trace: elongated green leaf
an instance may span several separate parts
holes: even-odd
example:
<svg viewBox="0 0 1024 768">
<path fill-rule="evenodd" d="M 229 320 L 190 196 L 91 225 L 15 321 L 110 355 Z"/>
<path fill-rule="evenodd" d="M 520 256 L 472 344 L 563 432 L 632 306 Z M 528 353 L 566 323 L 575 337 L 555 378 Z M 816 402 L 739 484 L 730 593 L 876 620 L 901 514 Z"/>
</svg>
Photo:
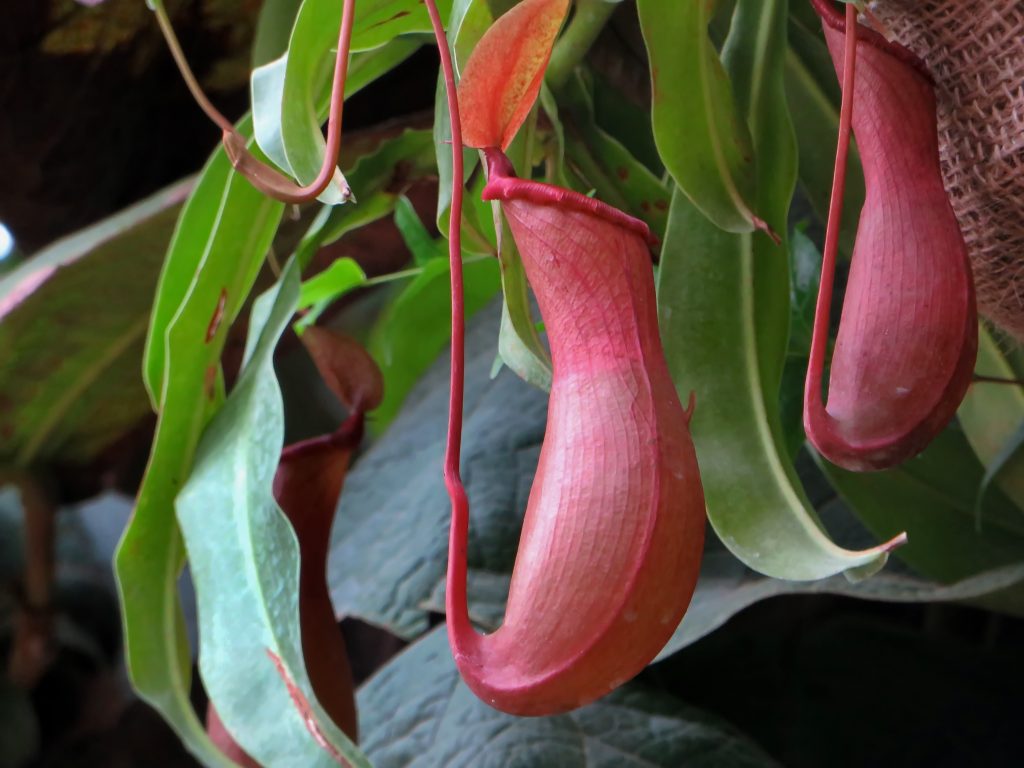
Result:
<svg viewBox="0 0 1024 768">
<path fill-rule="evenodd" d="M 650 227 L 653 234 L 660 239 L 664 236 L 671 193 L 667 186 L 638 160 L 618 141 L 595 124 L 593 98 L 580 73 L 575 73 L 560 93 L 565 128 L 567 133 L 566 152 L 569 161 L 596 192 L 598 198 L 645 221 Z"/>
<path fill-rule="evenodd" d="M 154 410 L 159 411 L 166 377 L 167 337 L 168 329 L 194 287 L 195 277 L 210 257 L 224 258 L 226 264 L 247 265 L 247 270 L 239 270 L 239 287 L 244 287 L 246 295 L 227 295 L 221 325 L 229 327 L 243 304 L 266 250 L 264 245 L 254 261 L 250 256 L 250 251 L 264 242 L 269 245 L 283 211 L 282 205 L 266 205 L 260 194 L 237 180 L 223 149 L 218 148 L 207 161 L 178 219 L 157 285 L 146 343 L 143 365 L 143 378 Z M 248 135 L 252 130 L 251 119 L 247 116 L 236 126 L 241 134 Z M 219 301 L 219 291 L 206 318 L 209 322 Z M 248 222 L 246 217 L 258 211 L 258 215 Z M 215 249 L 228 249 L 223 255 Z"/>
<path fill-rule="evenodd" d="M 540 718 L 515 718 L 487 707 L 461 682 L 451 657 L 443 626 L 395 658 L 360 690 L 358 699 L 364 747 L 377 768 L 465 768 L 513 768 L 609 768 L 613 766 L 712 768 L 758 768 L 777 765 L 765 753 L 727 724 L 670 696 L 638 683 L 631 683 L 596 703 L 564 715 Z"/>
<path fill-rule="evenodd" d="M 659 277 L 659 311 L 666 352 L 673 377 L 682 395 L 695 391 L 697 406 L 691 426 L 698 455 L 710 521 L 725 545 L 744 563 L 765 575 L 794 580 L 818 579 L 840 572 L 866 576 L 885 563 L 885 547 L 854 552 L 833 545 L 815 517 L 788 457 L 778 409 L 779 387 L 788 344 L 789 302 L 788 257 L 784 248 L 773 246 L 763 234 L 732 235 L 715 228 L 678 190 L 673 199 Z M 754 140 L 763 160 L 759 167 L 759 202 L 762 194 L 769 223 L 778 231 L 785 231 L 786 213 L 795 178 L 795 152 L 781 92 L 786 3 L 740 0 L 726 47 L 741 103 L 749 111 Z"/>
<path fill-rule="evenodd" d="M 157 430 L 133 517 L 118 547 L 115 565 L 125 627 L 126 658 L 132 681 L 140 695 L 161 712 L 194 754 L 210 766 L 226 763 L 209 741 L 189 702 L 190 660 L 177 591 L 177 580 L 183 564 L 183 552 L 173 510 L 173 501 L 188 476 L 203 427 L 219 405 L 221 382 L 219 362 L 227 330 L 246 298 L 280 221 L 284 206 L 261 195 L 243 178 L 233 172 L 222 148 L 210 160 L 180 218 L 174 240 L 166 258 L 151 323 L 144 372 L 152 393 L 159 398 Z"/>
<path fill-rule="evenodd" d="M 830 594 L 866 600 L 895 603 L 957 602 L 974 600 L 1024 584 L 1024 562 L 994 568 L 947 584 L 924 579 L 911 574 L 886 571 L 868 579 L 854 583 L 840 575 L 813 582 L 797 582 L 774 579 L 757 574 L 746 568 L 729 553 L 720 550 L 704 554 L 700 580 L 684 620 L 655 661 L 664 659 L 715 631 L 744 609 L 760 601 L 786 595 L 807 594 Z"/>
<path fill-rule="evenodd" d="M 533 318 L 528 283 L 518 250 L 507 223 L 503 220 L 499 203 L 493 203 L 493 213 L 495 228 L 501 228 L 502 234 L 499 245 L 499 258 L 503 296 L 502 317 L 499 333 L 498 348 L 499 359 L 525 381 L 546 391 L 550 390 L 553 373 L 550 355 L 542 341 Z"/>
<path fill-rule="evenodd" d="M 317 703 L 303 661 L 299 616 L 299 547 L 294 533 L 273 497 L 272 483 L 283 444 L 284 416 L 280 390 L 273 369 L 273 352 L 294 311 L 299 294 L 298 262 L 290 261 L 276 287 L 258 301 L 253 313 L 245 370 L 223 408 L 210 423 L 197 450 L 195 467 L 175 506 L 187 549 L 198 602 L 201 640 L 200 669 L 206 689 L 222 720 L 243 749 L 266 766 L 337 766 L 334 750 L 355 766 L 370 765 Z M 295 702 L 296 694 L 305 698 L 305 706 Z M 331 747 L 317 743 L 322 737 Z"/>
<path fill-rule="evenodd" d="M 485 0 L 454 0 L 448 19 L 448 38 L 457 77 L 471 53 L 473 48 L 493 22 L 495 18 Z M 435 94 L 434 125 L 433 129 L 438 175 L 437 227 L 447 237 L 452 185 L 452 158 L 450 120 L 444 84 L 439 76 Z M 476 151 L 464 149 L 463 156 L 465 180 L 469 179 L 476 168 L 479 157 Z M 476 209 L 475 200 L 469 205 L 464 205 L 463 216 L 463 237 L 465 241 L 467 228 L 472 232 Z"/>
<path fill-rule="evenodd" d="M 396 199 L 394 221 L 406 246 L 412 254 L 414 265 L 422 266 L 434 259 L 447 257 L 447 249 L 441 242 L 434 239 L 423 224 L 408 198 L 403 195 Z"/>
<path fill-rule="evenodd" d="M 316 305 L 335 300 L 367 281 L 365 273 L 356 261 L 346 256 L 333 262 L 327 269 L 308 280 L 303 282 L 298 305 L 298 309 L 307 309 Z"/>
<path fill-rule="evenodd" d="M 252 47 L 252 67 L 259 67 L 281 56 L 287 49 L 291 29 L 302 0 L 265 0 L 260 10 Z"/>
<path fill-rule="evenodd" d="M 56 460 L 67 462 L 88 461 L 150 412 L 146 394 L 138 375 L 152 294 L 179 209 L 195 181 L 189 178 L 108 219 L 46 248 L 0 280 L 0 421 L 0 461 L 26 465 Z"/>
<path fill-rule="evenodd" d="M 652 85 L 652 116 L 655 140 L 662 159 L 679 186 L 700 210 L 718 226 L 731 232 L 746 232 L 754 229 L 754 154 L 749 133 L 735 104 L 729 79 L 708 36 L 708 26 L 716 3 L 712 1 L 680 2 L 676 0 L 638 0 L 637 5 L 642 29 L 650 60 Z"/>
<path fill-rule="evenodd" d="M 980 381 L 971 385 L 958 411 L 958 416 L 967 439 L 984 466 L 989 482 L 984 482 L 979 490 L 979 500 L 987 491 L 988 484 L 992 481 L 1020 507 L 1024 510 L 1024 458 L 1017 448 L 1020 444 L 1021 426 L 1024 422 L 1024 394 L 1020 387 Z M 1015 379 L 1017 375 L 1014 368 L 990 333 L 982 326 L 979 330 L 979 346 L 975 370 L 978 375 L 1003 379 Z"/>
</svg>

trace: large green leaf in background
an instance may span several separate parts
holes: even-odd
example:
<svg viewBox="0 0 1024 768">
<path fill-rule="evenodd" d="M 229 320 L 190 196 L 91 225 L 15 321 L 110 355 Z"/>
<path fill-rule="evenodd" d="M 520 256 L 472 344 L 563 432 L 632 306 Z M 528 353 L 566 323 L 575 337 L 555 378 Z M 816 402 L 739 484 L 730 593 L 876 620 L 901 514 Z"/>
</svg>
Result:
<svg viewBox="0 0 1024 768">
<path fill-rule="evenodd" d="M 383 667 L 359 692 L 358 701 L 363 748 L 378 768 L 581 768 L 620 768 L 624 766 L 678 768 L 764 768 L 777 765 L 767 754 L 723 721 L 689 706 L 668 694 L 637 683 L 628 684 L 596 703 L 564 715 L 539 718 L 516 718 L 485 706 L 460 680 L 442 626 Z"/>
<path fill-rule="evenodd" d="M 849 552 L 832 543 L 815 517 L 789 459 L 778 414 L 779 386 L 788 345 L 789 299 L 788 257 L 783 247 L 774 247 L 763 234 L 732 235 L 717 228 L 677 191 L 673 199 L 659 277 L 659 307 L 662 334 L 670 367 L 680 393 L 696 392 L 696 412 L 691 422 L 711 523 L 726 546 L 749 567 L 772 577 L 803 580 L 821 578 L 843 571 L 864 574 L 877 570 L 886 562 L 884 549 Z M 795 180 L 795 152 L 782 91 L 782 70 L 785 47 L 786 2 L 780 1 L 740 0 L 726 49 L 741 103 L 748 112 L 758 156 L 758 198 L 772 227 L 786 232 L 786 211 Z"/>
<path fill-rule="evenodd" d="M 284 205 L 266 198 L 234 171 L 221 148 L 210 159 L 181 215 L 163 270 L 152 314 L 143 373 L 150 392 L 158 404 L 158 422 L 149 461 L 132 518 L 116 553 L 115 566 L 124 620 L 126 658 L 132 681 L 139 694 L 162 713 L 192 752 L 210 766 L 226 762 L 207 737 L 189 701 L 191 661 L 176 587 L 184 557 L 173 509 L 174 500 L 188 476 L 202 430 L 221 399 L 220 360 L 228 328 L 245 301 L 280 221 Z"/>
<path fill-rule="evenodd" d="M 320 734 L 354 766 L 367 766 L 367 762 L 317 703 L 304 665 L 299 617 L 299 549 L 295 534 L 273 497 L 272 484 L 283 445 L 284 409 L 273 367 L 274 348 L 293 315 L 299 292 L 299 265 L 293 258 L 283 272 L 277 286 L 256 303 L 250 327 L 246 366 L 228 400 L 210 423 L 197 450 L 194 469 L 176 504 L 197 597 L 201 644 L 200 667 L 204 685 L 222 721 L 245 751 L 267 766 L 336 766 L 338 761 L 312 736 L 307 717 L 314 717 Z M 308 701 L 311 714 L 299 710 L 283 674 Z"/>
<path fill-rule="evenodd" d="M 443 584 L 446 567 L 450 504 L 439 468 L 443 461 L 448 402 L 449 362 L 444 353 L 406 398 L 406 404 L 384 436 L 360 459 L 347 478 L 333 532 L 328 574 L 333 601 L 339 613 L 358 616 L 409 639 L 426 631 L 428 624 L 427 610 L 421 606 Z M 491 303 L 466 329 L 466 389 L 462 473 L 470 500 L 473 535 L 469 543 L 470 569 L 509 574 L 514 560 L 521 522 L 543 436 L 547 399 L 545 393 L 526 384 L 508 370 L 490 378 L 500 314 L 499 303 Z"/>
<path fill-rule="evenodd" d="M 87 461 L 124 433 L 150 411 L 138 373 L 153 290 L 178 211 L 195 181 L 189 178 L 77 234 L 54 243 L 0 280 L 0 429 L 0 462 L 24 466 L 49 461 Z"/>
<path fill-rule="evenodd" d="M 717 2 L 712 1 L 682 2 L 675 0 L 637 0 L 640 21 L 650 60 L 652 84 L 652 115 L 655 139 L 662 159 L 680 187 L 699 209 L 719 226 L 733 232 L 753 231 L 756 211 L 752 210 L 755 192 L 754 155 L 748 130 L 734 100 L 732 86 L 708 35 L 708 26 Z"/>
</svg>

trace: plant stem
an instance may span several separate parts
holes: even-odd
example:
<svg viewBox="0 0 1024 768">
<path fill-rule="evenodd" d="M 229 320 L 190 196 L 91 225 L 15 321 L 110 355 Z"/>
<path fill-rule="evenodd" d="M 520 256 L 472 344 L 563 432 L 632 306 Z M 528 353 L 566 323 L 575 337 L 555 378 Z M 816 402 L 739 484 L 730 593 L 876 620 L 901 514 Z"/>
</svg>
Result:
<svg viewBox="0 0 1024 768">
<path fill-rule="evenodd" d="M 618 3 L 601 0 L 577 0 L 574 16 L 553 50 L 545 79 L 553 91 L 558 91 L 564 86 L 572 72 L 589 50 L 612 14 L 618 8 Z"/>
<path fill-rule="evenodd" d="M 8 662 L 8 679 L 25 690 L 32 689 L 52 662 L 52 638 L 51 603 L 54 575 L 55 509 L 48 496 L 36 478 L 27 472 L 0 473 L 0 486 L 9 482 L 16 487 L 20 495 L 24 524 L 25 564 L 23 591 L 23 603 L 16 620 L 14 636 Z"/>
</svg>

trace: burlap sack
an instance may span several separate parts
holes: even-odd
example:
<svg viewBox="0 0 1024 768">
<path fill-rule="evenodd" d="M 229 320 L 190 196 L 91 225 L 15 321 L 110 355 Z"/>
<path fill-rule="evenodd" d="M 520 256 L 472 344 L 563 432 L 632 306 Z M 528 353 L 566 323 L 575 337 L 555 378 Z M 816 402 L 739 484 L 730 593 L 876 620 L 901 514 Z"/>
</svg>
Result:
<svg viewBox="0 0 1024 768">
<path fill-rule="evenodd" d="M 963 232 L 972 261 L 980 312 L 999 326 L 1024 342 L 1024 2 L 1020 0 L 876 0 L 870 7 L 894 33 L 896 39 L 923 59 L 936 81 L 941 164 L 946 187 Z"/>
</svg>

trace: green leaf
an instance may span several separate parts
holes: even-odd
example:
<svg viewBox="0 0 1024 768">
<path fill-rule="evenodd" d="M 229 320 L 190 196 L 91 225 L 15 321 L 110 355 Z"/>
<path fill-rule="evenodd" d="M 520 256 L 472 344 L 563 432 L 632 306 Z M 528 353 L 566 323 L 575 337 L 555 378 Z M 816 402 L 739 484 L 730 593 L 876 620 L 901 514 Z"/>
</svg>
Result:
<svg viewBox="0 0 1024 768">
<path fill-rule="evenodd" d="M 944 582 L 961 580 L 997 567 L 1024 562 L 1024 516 L 1000 494 L 993 490 L 981 528 L 975 526 L 974 503 L 984 473 L 962 433 L 953 426 L 943 432 L 922 454 L 896 469 L 870 473 L 850 473 L 824 462 L 819 463 L 833 486 L 872 532 L 883 537 L 905 529 L 908 543 L 897 551 L 899 557 L 925 576 Z M 1024 604 L 1019 596 L 1016 602 L 1019 611 Z"/>
<path fill-rule="evenodd" d="M 371 333 L 368 346 L 384 376 L 384 400 L 374 412 L 373 427 L 378 430 L 391 422 L 411 387 L 435 359 L 450 339 L 450 298 L 449 263 L 446 256 L 429 261 L 420 273 L 401 291 L 384 311 Z M 493 297 L 501 285 L 496 260 L 486 259 L 464 263 L 465 313 L 469 318 Z"/>
<path fill-rule="evenodd" d="M 682 623 L 655 660 L 660 661 L 712 633 L 746 608 L 760 601 L 780 596 L 802 594 L 831 594 L 866 600 L 894 603 L 961 602 L 979 598 L 1024 584 L 1024 562 L 995 568 L 948 584 L 940 583 L 890 569 L 869 579 L 853 583 L 841 575 L 812 582 L 786 581 L 763 576 L 748 569 L 728 552 L 720 549 L 704 554 L 698 586 Z"/>
<path fill-rule="evenodd" d="M 313 277 L 303 282 L 301 289 L 298 308 L 311 310 L 295 323 L 296 330 L 301 333 L 304 329 L 314 324 L 321 314 L 334 302 L 353 290 L 364 285 L 367 279 L 365 273 L 356 261 L 348 257 L 342 257 L 333 262 L 329 267 Z"/>
<path fill-rule="evenodd" d="M 435 258 L 447 258 L 447 248 L 440 242 L 434 239 L 423 224 L 408 198 L 402 195 L 396 199 L 394 221 L 397 228 L 406 246 L 412 254 L 414 265 L 423 266 Z"/>
<path fill-rule="evenodd" d="M 979 503 L 987 492 L 989 483 L 993 482 L 1020 508 L 1024 511 L 1024 466 L 1021 466 L 1022 454 L 1017 449 L 1021 439 L 1021 426 L 1024 422 L 1024 392 L 1017 386 L 976 381 L 969 389 L 958 411 L 959 420 L 968 441 L 986 469 L 987 482 L 983 482 L 979 490 Z M 1006 379 L 1016 379 L 1017 374 L 1012 364 L 988 331 L 982 325 L 979 329 L 979 345 L 975 371 L 978 375 Z"/>
<path fill-rule="evenodd" d="M 484 0 L 454 0 L 448 18 L 447 35 L 457 77 L 476 44 L 493 22 L 495 17 Z M 450 120 L 444 83 L 439 75 L 435 96 L 434 121 L 433 129 L 438 177 L 437 225 L 443 236 L 448 234 L 452 184 L 452 156 Z M 463 148 L 464 180 L 468 180 L 475 169 L 478 161 L 478 152 Z M 463 239 L 466 240 L 467 230 L 480 230 L 473 226 L 474 206 L 466 205 L 463 211 Z"/>
<path fill-rule="evenodd" d="M 515 718 L 487 707 L 460 681 L 449 650 L 443 626 L 392 660 L 359 691 L 358 701 L 364 750 L 378 768 L 431 768 L 435 766 L 493 768 L 601 768 L 626 765 L 701 768 L 758 768 L 777 765 L 762 750 L 722 721 L 685 704 L 669 694 L 632 682 L 596 703 L 564 715 L 539 718 Z"/>
<path fill-rule="evenodd" d="M 982 515 L 985 498 L 993 482 L 999 482 L 1001 486 L 1008 486 L 1010 491 L 1019 492 L 1024 481 L 1024 422 L 1022 422 L 1015 433 L 1008 440 L 992 460 L 986 470 L 978 491 L 976 505 L 976 515 L 980 521 Z M 1021 504 L 1017 502 L 1019 509 Z"/>
<path fill-rule="evenodd" d="M 837 547 L 826 535 L 809 504 L 789 458 L 779 416 L 779 389 L 788 344 L 789 302 L 788 259 L 785 248 L 772 245 L 764 234 L 732 235 L 714 227 L 678 190 L 673 198 L 659 276 L 659 317 L 670 370 L 682 396 L 696 392 L 696 411 L 691 422 L 711 524 L 731 552 L 756 571 L 779 578 L 809 581 L 841 572 L 862 576 L 878 570 L 887 559 L 884 547 L 854 552 Z M 759 156 L 759 203 L 763 198 L 768 222 L 779 232 L 786 231 L 786 213 L 795 178 L 795 155 L 784 100 L 780 99 L 786 11 L 785 2 L 740 1 L 726 47 L 740 101 L 748 109 Z"/>
<path fill-rule="evenodd" d="M 0 279 L 0 440 L 0 461 L 25 466 L 53 461 L 86 463 L 149 414 L 149 404 L 138 374 L 151 300 L 163 256 L 180 208 L 195 180 L 190 178 L 76 234 L 56 242 Z"/>
<path fill-rule="evenodd" d="M 754 229 L 754 153 L 750 136 L 735 102 L 730 81 L 708 36 L 708 26 L 716 3 L 712 0 L 697 2 L 680 2 L 676 0 L 638 0 L 637 6 L 652 73 L 652 117 L 655 140 L 662 159 L 679 186 L 700 210 L 718 226 L 732 232 L 746 232 Z"/>
<path fill-rule="evenodd" d="M 211 257 L 235 265 L 239 288 L 244 287 L 245 295 L 239 296 L 228 293 L 221 325 L 225 328 L 233 322 L 245 299 L 275 232 L 284 208 L 279 204 L 270 204 L 250 185 L 236 177 L 222 148 L 217 148 L 207 161 L 179 217 L 160 275 L 153 304 L 143 363 L 143 378 L 154 410 L 159 410 L 166 377 L 167 331 L 193 289 L 195 277 Z M 247 116 L 236 126 L 241 134 L 249 134 L 252 129 L 251 119 Z M 210 320 L 219 300 L 219 291 L 205 319 Z M 252 250 L 260 250 L 255 260 L 251 254 Z M 249 265 L 247 270 L 237 269 L 240 264 Z"/>
<path fill-rule="evenodd" d="M 274 499 L 272 485 L 283 443 L 284 409 L 273 367 L 273 352 L 294 311 L 299 294 L 299 266 L 294 259 L 286 267 L 277 286 L 260 298 L 253 311 L 246 367 L 229 399 L 210 423 L 197 450 L 194 471 L 176 501 L 177 514 L 186 546 L 197 597 L 201 647 L 199 662 L 204 685 L 223 722 L 241 746 L 264 765 L 336 766 L 339 761 L 310 733 L 310 717 L 322 737 L 353 766 L 369 765 L 348 738 L 335 726 L 314 697 L 303 659 L 299 615 L 299 549 L 295 534 Z M 299 709 L 289 683 L 307 700 L 309 712 Z"/>
<path fill-rule="evenodd" d="M 132 682 L 139 694 L 163 715 L 194 754 L 209 765 L 228 765 L 207 737 L 189 701 L 191 664 L 176 585 L 183 563 L 183 552 L 173 510 L 173 501 L 188 476 L 201 431 L 220 403 L 222 382 L 218 366 L 228 327 L 241 309 L 275 233 L 284 207 L 262 196 L 242 177 L 233 172 L 222 148 L 212 156 L 182 213 L 164 265 L 151 323 L 144 371 L 152 393 L 159 399 L 157 428 L 147 468 L 137 499 L 135 512 L 117 550 L 115 566 L 124 622 L 126 658 Z"/>
<path fill-rule="evenodd" d="M 279 57 L 286 52 L 293 24 L 302 0 L 264 0 L 258 18 L 252 48 L 252 64 L 255 69 Z"/>
<path fill-rule="evenodd" d="M 501 361 L 525 381 L 546 391 L 550 390 L 553 372 L 550 354 L 541 339 L 533 317 L 527 277 L 511 232 L 500 211 L 500 203 L 492 203 L 495 228 L 500 227 L 502 234 L 499 245 L 499 260 L 501 267 L 501 282 L 504 300 L 498 340 L 498 353 Z"/>
<path fill-rule="evenodd" d="M 596 125 L 592 96 L 578 73 L 572 75 L 561 93 L 562 119 L 567 134 L 566 153 L 568 160 L 590 187 L 596 190 L 598 198 L 645 221 L 659 240 L 664 236 L 671 193 L 667 186 L 627 150 L 622 144 Z"/>
</svg>

